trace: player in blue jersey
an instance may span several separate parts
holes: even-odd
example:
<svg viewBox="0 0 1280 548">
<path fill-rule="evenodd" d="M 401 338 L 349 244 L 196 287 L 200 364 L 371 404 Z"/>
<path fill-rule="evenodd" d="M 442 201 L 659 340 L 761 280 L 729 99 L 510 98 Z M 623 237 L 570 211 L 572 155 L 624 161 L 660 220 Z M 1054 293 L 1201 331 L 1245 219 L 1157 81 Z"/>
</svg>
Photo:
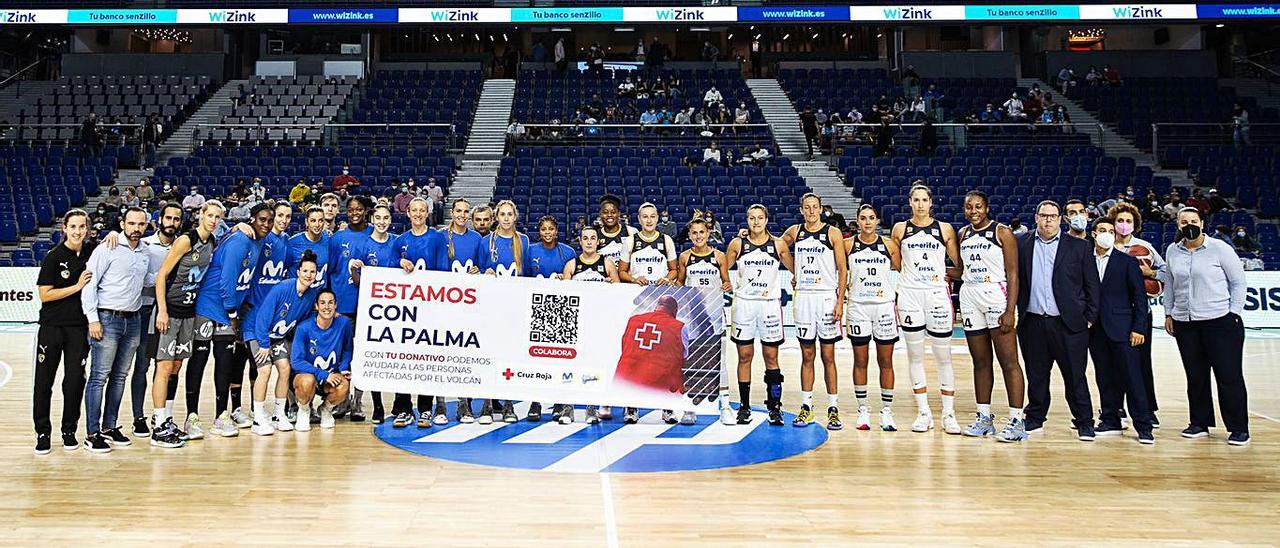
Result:
<svg viewBox="0 0 1280 548">
<path fill-rule="evenodd" d="M 272 206 L 261 202 L 251 210 L 251 224 L 256 237 L 250 238 L 240 231 L 232 231 L 217 245 L 211 262 L 202 282 L 196 304 L 197 322 L 205 321 L 213 323 L 212 347 L 215 363 L 215 401 L 217 417 L 211 432 L 226 437 L 238 436 L 238 428 L 227 409 L 233 381 L 237 384 L 243 377 L 247 351 L 242 346 L 237 335 L 240 328 L 242 308 L 249 293 L 253 272 L 252 265 L 256 265 L 261 251 L 261 243 L 269 231 L 273 217 Z"/>
<path fill-rule="evenodd" d="M 399 266 L 407 272 L 419 270 L 430 271 L 444 271 L 448 269 L 448 264 L 445 237 L 439 232 L 430 228 L 427 223 L 430 208 L 425 199 L 415 198 L 409 203 L 408 214 L 410 222 L 410 230 L 396 238 L 395 247 L 399 255 Z M 393 426 L 399 428 L 407 426 L 413 419 L 414 412 L 413 403 L 409 395 L 397 393 L 392 412 L 395 416 Z M 433 397 L 428 395 L 418 395 L 418 414 L 417 427 L 424 428 L 431 426 L 432 403 Z M 438 410 L 443 416 L 443 405 Z"/>
<path fill-rule="evenodd" d="M 259 305 L 244 329 L 243 339 L 248 346 L 258 373 L 253 386 L 253 433 L 260 435 L 272 435 L 276 430 L 287 431 L 294 429 L 285 412 L 285 402 L 289 389 L 291 339 L 297 323 L 310 314 L 319 290 L 313 286 L 317 271 L 315 254 L 307 250 L 299 259 L 296 279 L 288 279 L 274 287 Z M 274 394 L 276 404 L 274 424 L 265 407 L 265 399 L 273 364 L 277 372 Z"/>
<path fill-rule="evenodd" d="M 325 289 L 320 291 L 315 303 L 315 316 L 301 322 L 295 330 L 290 355 L 294 377 L 293 386 L 300 402 L 296 429 L 302 433 L 310 430 L 310 413 L 312 401 L 317 394 L 323 399 L 319 409 L 320 427 L 327 429 L 336 426 L 332 411 L 334 406 L 346 400 L 350 386 L 350 366 L 353 350 L 354 333 L 350 320 L 336 313 L 336 298 L 331 290 Z"/>
<path fill-rule="evenodd" d="M 325 226 L 324 210 L 316 206 L 312 206 L 306 210 L 305 231 L 290 237 L 287 267 L 290 271 L 295 270 L 302 253 L 309 250 L 316 254 L 317 258 L 318 269 L 315 285 L 319 288 L 325 287 L 328 282 L 330 251 L 330 233 L 326 231 Z"/>
<path fill-rule="evenodd" d="M 282 200 L 274 203 L 272 228 L 262 241 L 262 248 L 252 281 L 251 291 L 247 301 L 252 308 L 263 300 L 275 285 L 289 277 L 289 271 L 287 265 L 289 250 L 289 237 L 287 232 L 292 219 L 293 209 L 289 202 Z"/>
<path fill-rule="evenodd" d="M 565 265 L 577 256 L 571 247 L 558 241 L 558 227 L 555 218 L 550 216 L 543 216 L 538 223 L 539 244 L 530 246 L 529 255 L 530 273 L 531 277 L 561 279 Z"/>
<path fill-rule="evenodd" d="M 486 274 L 500 276 L 531 276 L 531 269 L 529 261 L 529 240 L 526 235 L 516 230 L 515 225 L 518 218 L 518 210 L 514 202 L 506 199 L 497 204 L 495 213 L 497 228 L 481 240 L 476 259 L 477 267 Z M 495 419 L 494 414 L 499 414 L 502 421 L 512 423 L 518 420 L 511 401 L 505 403 L 500 400 L 489 400 L 483 405 L 479 420 L 480 424 L 489 424 Z M 541 416 L 541 406 L 535 402 L 530 408 L 528 417 Z"/>
<path fill-rule="evenodd" d="M 367 221 L 367 214 L 374 204 L 370 198 L 362 196 L 353 196 L 347 199 L 347 222 L 345 227 L 333 233 L 329 240 L 330 274 L 328 278 L 330 288 L 334 290 L 337 300 L 338 312 L 350 319 L 354 326 L 356 318 L 356 306 L 358 287 L 350 275 L 349 265 L 357 243 L 366 240 L 372 230 Z M 334 412 L 335 417 L 340 418 L 350 412 L 351 422 L 362 422 L 366 419 L 362 408 L 355 398 L 360 392 L 354 390 L 350 392 L 352 400 L 340 405 Z"/>
<path fill-rule="evenodd" d="M 392 221 L 392 211 L 387 205 L 377 205 L 372 209 L 371 220 L 372 232 L 362 241 L 357 244 L 355 252 L 349 263 L 348 271 L 358 288 L 361 270 L 364 266 L 383 267 L 395 267 L 399 262 L 399 255 L 395 245 L 396 236 L 388 232 Z M 383 424 L 385 412 L 380 392 L 372 392 L 374 407 L 372 419 L 375 424 Z M 357 411 L 361 410 L 362 391 L 356 387 L 353 391 Z"/>
<path fill-rule="evenodd" d="M 440 231 L 446 238 L 446 253 L 451 272 L 476 274 L 480 272 L 475 263 L 475 258 L 482 236 L 478 231 L 468 229 L 468 221 L 471 217 L 470 204 L 466 199 L 460 198 L 454 201 L 451 210 L 451 224 Z M 462 423 L 474 423 L 475 419 L 470 398 L 460 398 L 455 413 L 456 420 Z M 434 421 L 439 424 L 447 424 L 447 417 L 437 414 Z M 489 215 L 487 206 L 483 215 Z M 443 406 L 437 403 L 437 409 Z M 489 220 L 485 220 L 486 228 Z"/>
</svg>

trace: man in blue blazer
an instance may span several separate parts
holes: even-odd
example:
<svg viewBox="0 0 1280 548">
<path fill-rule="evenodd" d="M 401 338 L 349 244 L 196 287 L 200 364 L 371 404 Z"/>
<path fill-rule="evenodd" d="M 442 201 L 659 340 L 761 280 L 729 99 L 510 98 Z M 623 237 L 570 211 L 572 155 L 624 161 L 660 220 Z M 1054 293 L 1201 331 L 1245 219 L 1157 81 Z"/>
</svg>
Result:
<svg viewBox="0 0 1280 548">
<path fill-rule="evenodd" d="M 1141 270 L 1136 259 L 1115 249 L 1114 219 L 1102 218 L 1094 222 L 1094 255 L 1101 282 L 1099 321 L 1091 328 L 1089 347 L 1093 359 L 1101 403 L 1100 421 L 1095 430 L 1097 436 L 1119 436 L 1122 429 L 1119 411 L 1127 394 L 1129 411 L 1140 443 L 1153 445 L 1152 420 L 1144 379 L 1139 363 L 1138 347 L 1143 345 L 1146 319 L 1149 308 Z"/>
<path fill-rule="evenodd" d="M 1099 279 L 1088 241 L 1062 234 L 1061 207 L 1055 202 L 1047 200 L 1036 206 L 1036 230 L 1018 238 L 1019 285 L 1018 310 L 1020 317 L 1017 329 L 1026 368 L 1028 392 L 1025 423 L 1028 435 L 1042 431 L 1049 407 L 1049 381 L 1053 363 L 1057 363 L 1064 383 L 1068 405 L 1080 440 L 1093 442 L 1094 434 L 1091 397 L 1085 376 L 1089 330 L 1098 318 L 1098 297 Z"/>
</svg>

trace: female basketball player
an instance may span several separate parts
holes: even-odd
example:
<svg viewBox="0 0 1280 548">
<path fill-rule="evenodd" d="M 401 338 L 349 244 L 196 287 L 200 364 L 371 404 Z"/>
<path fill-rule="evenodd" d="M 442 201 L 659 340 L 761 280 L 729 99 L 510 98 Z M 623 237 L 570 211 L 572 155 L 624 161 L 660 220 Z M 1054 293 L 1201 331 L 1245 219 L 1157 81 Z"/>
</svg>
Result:
<svg viewBox="0 0 1280 548">
<path fill-rule="evenodd" d="M 736 424 L 736 419 L 728 400 L 728 377 L 723 356 L 722 330 L 724 321 L 723 300 L 723 292 L 732 290 L 724 253 L 709 246 L 710 228 L 706 221 L 696 218 L 688 223 L 689 238 L 694 247 L 681 253 L 678 260 L 679 268 L 677 281 L 680 285 L 698 288 L 707 293 L 708 302 L 703 304 L 715 307 L 716 317 L 721 324 L 715 327 L 721 332 L 715 343 L 719 358 L 719 367 L 714 371 L 705 372 L 702 374 L 719 378 L 718 393 L 720 414 L 722 423 L 728 425 Z M 703 384 L 709 384 L 710 380 L 704 377 L 700 382 L 692 383 L 701 390 Z"/>
<path fill-rule="evenodd" d="M 949 223 L 939 222 L 931 215 L 932 195 L 929 188 L 918 182 L 910 190 L 909 197 L 912 214 L 911 220 L 897 223 L 891 233 L 892 240 L 900 249 L 902 265 L 898 291 L 898 314 L 908 352 L 909 370 L 919 415 L 912 425 L 913 432 L 925 432 L 933 428 L 934 423 L 927 396 L 927 383 L 924 366 L 924 345 L 926 330 L 937 366 L 942 397 L 943 429 L 948 434 L 962 434 L 954 412 L 954 370 L 952 364 L 950 342 L 954 319 L 945 261 L 950 258 L 953 264 L 959 264 L 955 232 Z"/>
<path fill-rule="evenodd" d="M 393 267 L 399 263 L 399 254 L 395 247 L 397 236 L 388 232 L 393 218 L 392 210 L 387 205 L 378 205 L 373 210 L 371 217 L 372 233 L 364 240 L 358 243 L 353 253 L 353 258 L 349 265 L 352 278 L 358 284 L 363 266 L 386 267 Z M 371 392 L 374 405 L 373 418 L 374 424 L 382 424 L 385 417 L 384 406 L 380 392 Z M 357 395 L 362 391 L 356 389 Z"/>
<path fill-rule="evenodd" d="M 872 205 L 862 203 L 857 213 L 858 234 L 844 241 L 848 256 L 849 279 L 848 302 L 846 317 L 848 337 L 852 343 L 854 358 L 853 380 L 858 407 L 856 426 L 857 430 L 870 430 L 869 408 L 866 404 L 870 342 L 875 341 L 881 395 L 880 426 L 883 431 L 897 431 L 892 412 L 894 383 L 893 350 L 898 338 L 894 299 L 895 295 L 890 277 L 890 270 L 899 270 L 901 261 L 898 247 L 893 241 L 882 238 L 878 233 L 880 219 Z"/>
<path fill-rule="evenodd" d="M 619 282 L 617 268 L 612 259 L 598 253 L 598 247 L 600 235 L 600 228 L 595 225 L 587 225 L 582 230 L 579 237 L 581 252 L 574 260 L 566 264 L 563 273 L 563 278 L 567 280 L 574 280 L 615 283 Z M 601 419 L 598 406 L 591 405 L 586 408 L 586 423 L 591 424 L 597 424 Z M 572 421 L 572 405 L 564 404 L 568 408 L 569 422 Z M 562 419 L 566 411 L 562 410 Z"/>
<path fill-rule="evenodd" d="M 1115 249 L 1139 259 L 1139 263 L 1149 295 L 1154 296 L 1160 294 L 1162 287 L 1156 280 L 1165 267 L 1165 261 L 1159 252 L 1147 241 L 1136 235 L 1141 232 L 1142 220 L 1139 210 L 1131 203 L 1118 203 L 1108 210 L 1107 215 L 1115 220 L 1115 228 L 1116 234 Z M 1140 367 L 1144 378 L 1148 405 L 1151 412 L 1152 427 L 1158 429 L 1160 425 L 1155 413 L 1158 409 L 1154 388 L 1152 366 L 1152 316 L 1148 314 L 1143 344 L 1139 346 Z"/>
<path fill-rule="evenodd" d="M 736 416 L 736 424 L 749 424 L 752 419 L 750 405 L 751 367 L 754 357 L 754 341 L 759 336 L 765 369 L 764 377 L 767 390 L 765 402 L 768 410 L 768 420 L 771 425 L 782 426 L 781 398 L 783 377 L 778 367 L 778 348 L 784 340 L 781 303 L 781 292 L 778 274 L 780 266 L 794 273 L 794 266 L 790 252 L 784 241 L 768 232 L 768 211 L 763 205 L 755 204 L 748 208 L 746 234 L 732 240 L 726 250 L 726 265 L 736 265 L 736 277 L 733 281 L 734 302 L 731 311 L 731 340 L 737 347 L 737 376 L 741 403 Z"/>
<path fill-rule="evenodd" d="M 310 314 L 320 289 L 313 286 L 317 275 L 316 254 L 304 250 L 296 267 L 296 278 L 275 285 L 247 320 L 242 336 L 248 346 L 258 372 L 252 388 L 253 402 L 253 433 L 261 436 L 272 435 L 276 430 L 289 431 L 293 428 L 285 413 L 285 403 L 288 393 L 291 368 L 290 354 L 293 333 L 298 322 Z M 265 403 L 272 366 L 276 369 L 277 375 L 274 392 L 276 405 L 274 427 L 271 416 L 266 410 Z"/>
<path fill-rule="evenodd" d="M 801 210 L 805 222 L 789 227 L 781 238 L 789 246 L 794 246 L 792 252 L 795 258 L 795 324 L 801 348 L 801 376 L 802 406 L 792 426 L 805 427 L 813 423 L 812 400 L 815 355 L 820 342 L 828 400 L 827 429 L 838 430 L 842 428 L 838 410 L 838 376 L 835 358 L 835 343 L 843 338 L 841 320 L 844 313 L 844 297 L 847 274 L 847 260 L 842 232 L 821 219 L 823 207 L 820 198 L 810 192 L 801 198 Z"/>
<path fill-rule="evenodd" d="M 423 198 L 414 198 L 408 206 L 408 215 L 410 222 L 410 230 L 396 238 L 395 247 L 399 255 L 399 266 L 407 272 L 418 270 L 437 271 L 447 271 L 448 267 L 444 236 L 427 225 L 429 214 L 429 204 Z M 407 426 L 413 419 L 413 402 L 408 394 L 397 394 L 392 412 L 395 416 L 392 426 L 399 428 Z M 417 395 L 418 412 L 417 427 L 426 428 L 432 425 L 432 396 Z"/>
<path fill-rule="evenodd" d="M 638 231 L 634 227 L 624 224 L 621 211 L 622 201 L 616 195 L 607 194 L 600 199 L 598 213 L 600 225 L 597 229 L 599 253 L 608 258 L 616 265 L 622 258 L 625 239 L 633 236 Z M 612 407 L 605 406 L 600 408 L 600 419 L 607 421 L 612 420 Z"/>
<path fill-rule="evenodd" d="M 470 202 L 463 198 L 458 198 L 453 203 L 451 210 L 451 223 L 441 231 L 446 239 L 447 258 L 452 272 L 475 274 L 481 273 L 475 264 L 475 258 L 483 235 L 475 230 L 469 229 L 468 222 L 471 216 Z M 475 419 L 470 398 L 460 398 L 454 415 L 460 423 L 474 423 Z M 488 220 L 485 219 L 485 230 L 488 230 Z M 478 217 L 475 225 L 479 228 L 480 221 Z M 440 415 L 435 418 L 439 424 Z M 484 215 L 488 215 L 486 206 Z M 477 217 L 481 216 L 478 208 Z"/>
<path fill-rule="evenodd" d="M 676 249 L 672 238 L 656 230 L 659 216 L 657 207 L 647 201 L 638 208 L 638 216 L 640 223 L 640 231 L 624 239 L 621 259 L 619 261 L 619 276 L 621 281 L 643 286 L 652 285 L 662 286 L 674 284 L 678 273 Z M 625 408 L 624 423 L 631 424 L 638 422 L 638 408 Z M 682 421 L 676 419 L 673 410 L 664 410 L 662 414 L 663 421 L 669 424 L 675 424 Z M 685 416 L 684 420 L 693 419 L 696 423 L 696 417 Z"/>
<path fill-rule="evenodd" d="M 970 224 L 959 233 L 960 259 L 954 273 L 961 277 L 960 308 L 967 343 L 973 362 L 975 391 L 977 403 L 977 419 L 963 432 L 967 436 L 982 437 L 994 434 L 999 442 L 1022 442 L 1027 438 L 1022 416 L 1026 381 L 1019 363 L 1014 314 L 1018 292 L 1018 274 L 1016 241 L 1010 229 L 990 219 L 987 194 L 974 189 L 965 196 L 964 213 Z M 993 348 L 1001 366 L 1009 404 L 1009 420 L 997 435 L 990 403 L 993 386 Z"/>
<path fill-rule="evenodd" d="M 497 204 L 495 215 L 497 223 L 497 229 L 483 238 L 480 244 L 476 261 L 477 267 L 486 274 L 500 276 L 531 276 L 529 245 L 529 240 L 526 235 L 516 230 L 515 225 L 518 218 L 517 206 L 511 200 L 503 200 Z M 493 413 L 500 413 L 503 422 L 515 423 L 518 419 L 514 411 L 513 402 L 503 402 L 499 400 L 488 400 L 481 411 L 480 423 L 491 423 Z M 531 405 L 527 416 L 531 421 L 541 417 L 541 405 L 535 402 Z M 486 416 L 492 417 L 486 420 Z"/>
</svg>

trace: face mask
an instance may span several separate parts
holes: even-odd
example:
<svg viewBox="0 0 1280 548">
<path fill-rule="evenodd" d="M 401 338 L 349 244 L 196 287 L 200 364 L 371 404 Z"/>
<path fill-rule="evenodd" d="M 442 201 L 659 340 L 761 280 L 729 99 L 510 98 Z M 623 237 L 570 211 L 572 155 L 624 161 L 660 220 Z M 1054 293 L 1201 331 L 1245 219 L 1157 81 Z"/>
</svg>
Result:
<svg viewBox="0 0 1280 548">
<path fill-rule="evenodd" d="M 669 221 L 669 217 L 667 216 L 662 216 L 661 218 L 662 222 L 667 222 Z"/>
<path fill-rule="evenodd" d="M 1200 226 L 1192 224 L 1188 224 L 1179 229 L 1179 234 L 1186 240 L 1196 240 L 1201 236 L 1202 230 Z"/>
<path fill-rule="evenodd" d="M 1095 242 L 1097 246 L 1106 249 L 1110 249 L 1114 246 L 1115 238 L 1115 233 L 1102 233 L 1095 236 Z"/>
<path fill-rule="evenodd" d="M 194 196 L 198 194 L 199 193 L 195 190 L 192 190 L 191 193 L 192 196 Z"/>
<path fill-rule="evenodd" d="M 1127 236 L 1133 233 L 1134 229 L 1133 224 L 1126 222 L 1117 222 L 1115 225 L 1115 231 L 1121 235 Z"/>
<path fill-rule="evenodd" d="M 1069 224 L 1072 229 L 1076 231 L 1084 231 L 1088 225 L 1088 218 L 1084 215 L 1076 215 L 1069 218 Z"/>
<path fill-rule="evenodd" d="M 1244 238 L 1246 236 L 1246 232 L 1244 231 L 1239 231 L 1236 233 L 1238 237 Z"/>
</svg>

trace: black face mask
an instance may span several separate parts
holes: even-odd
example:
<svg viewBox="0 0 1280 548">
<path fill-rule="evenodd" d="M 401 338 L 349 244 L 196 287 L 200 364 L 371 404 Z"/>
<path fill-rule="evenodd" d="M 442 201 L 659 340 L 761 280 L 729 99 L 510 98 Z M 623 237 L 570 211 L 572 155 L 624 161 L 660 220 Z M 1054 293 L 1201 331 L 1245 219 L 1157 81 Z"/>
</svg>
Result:
<svg viewBox="0 0 1280 548">
<path fill-rule="evenodd" d="M 1196 240 L 1201 236 L 1202 230 L 1200 226 L 1192 224 L 1182 226 L 1179 230 L 1181 237 L 1185 240 Z"/>
</svg>

